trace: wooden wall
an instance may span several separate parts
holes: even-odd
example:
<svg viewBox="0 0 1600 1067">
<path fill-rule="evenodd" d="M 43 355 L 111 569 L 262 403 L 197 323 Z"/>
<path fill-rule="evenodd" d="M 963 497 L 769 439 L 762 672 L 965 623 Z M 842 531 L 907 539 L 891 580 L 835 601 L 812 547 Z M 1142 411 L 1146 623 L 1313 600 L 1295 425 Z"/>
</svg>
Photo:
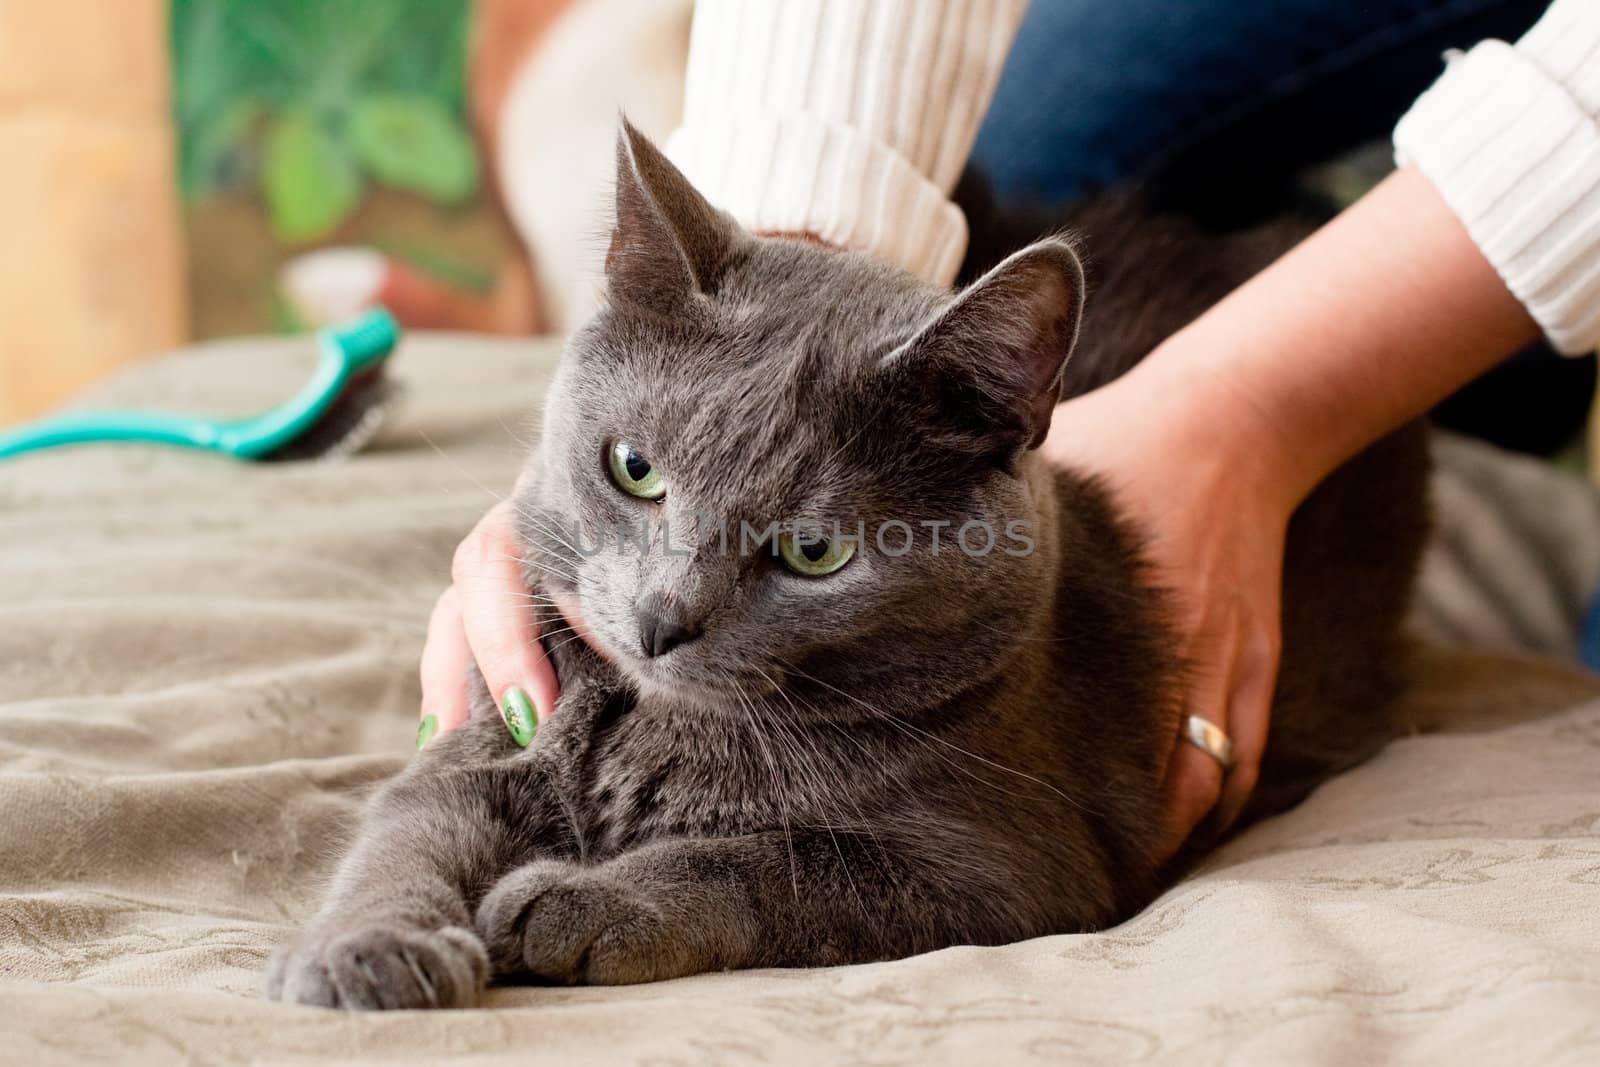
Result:
<svg viewBox="0 0 1600 1067">
<path fill-rule="evenodd" d="M 0 425 L 39 413 L 84 384 L 134 360 L 157 354 L 184 341 L 187 317 L 173 127 L 169 115 L 169 81 L 165 0 L 0 0 Z"/>
</svg>

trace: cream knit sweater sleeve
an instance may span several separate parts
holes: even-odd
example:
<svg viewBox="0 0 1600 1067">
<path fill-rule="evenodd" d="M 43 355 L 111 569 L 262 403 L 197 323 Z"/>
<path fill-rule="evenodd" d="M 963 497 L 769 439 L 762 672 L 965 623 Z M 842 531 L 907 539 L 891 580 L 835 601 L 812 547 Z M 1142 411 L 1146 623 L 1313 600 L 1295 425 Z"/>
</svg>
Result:
<svg viewBox="0 0 1600 1067">
<path fill-rule="evenodd" d="M 943 286 L 954 278 L 967 244 L 966 222 L 948 196 L 961 172 L 1026 5 L 1026 0 L 697 0 L 692 26 L 682 126 L 667 141 L 667 152 L 706 196 L 754 231 L 813 234 L 833 244 L 869 252 Z"/>
<path fill-rule="evenodd" d="M 1416 165 L 1439 190 L 1482 251 L 1557 348 L 1572 355 L 1600 348 L 1600 0 L 1556 0 L 1541 20 L 1515 46 L 1490 40 L 1451 60 L 1445 75 L 1412 107 L 1394 132 L 1398 160 Z"/>
</svg>

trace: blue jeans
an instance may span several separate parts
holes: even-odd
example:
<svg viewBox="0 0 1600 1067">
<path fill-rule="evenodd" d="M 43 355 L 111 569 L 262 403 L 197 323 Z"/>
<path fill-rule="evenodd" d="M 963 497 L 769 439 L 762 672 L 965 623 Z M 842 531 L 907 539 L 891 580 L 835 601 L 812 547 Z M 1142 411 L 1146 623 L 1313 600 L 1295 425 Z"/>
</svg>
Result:
<svg viewBox="0 0 1600 1067">
<path fill-rule="evenodd" d="M 1515 40 L 1544 12 L 1549 0 L 1032 0 L 976 143 L 972 160 L 1001 198 L 1060 204 L 1112 183 L 1138 180 L 1163 200 L 1226 219 L 1238 205 L 1269 205 L 1297 172 L 1366 142 L 1387 139 L 1398 119 L 1443 70 L 1442 52 L 1493 37 Z M 1521 451 L 1551 454 L 1570 442 L 1584 424 L 1596 382 L 1595 360 L 1563 360 L 1537 345 L 1454 395 L 1433 413 L 1440 424 Z"/>
<path fill-rule="evenodd" d="M 1071 199 L 1095 187 L 1132 178 L 1158 178 L 1185 183 L 1266 184 L 1363 142 L 1386 137 L 1409 105 L 1442 71 L 1441 53 L 1491 37 L 1515 40 L 1540 16 L 1549 0 L 1032 0 L 975 147 L 974 161 L 1002 195 L 1056 202 Z"/>
</svg>

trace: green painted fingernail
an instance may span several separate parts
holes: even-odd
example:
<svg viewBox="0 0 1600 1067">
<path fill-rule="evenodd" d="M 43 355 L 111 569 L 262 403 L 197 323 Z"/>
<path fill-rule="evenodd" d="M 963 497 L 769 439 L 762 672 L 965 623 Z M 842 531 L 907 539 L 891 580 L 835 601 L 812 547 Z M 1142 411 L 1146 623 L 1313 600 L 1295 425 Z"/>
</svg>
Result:
<svg viewBox="0 0 1600 1067">
<path fill-rule="evenodd" d="M 501 705 L 502 715 L 512 739 L 519 747 L 525 747 L 531 742 L 537 730 L 537 719 L 532 703 L 521 687 L 513 686 L 506 689 L 502 697 Z"/>
<path fill-rule="evenodd" d="M 416 736 L 416 747 L 419 751 L 436 735 L 438 727 L 438 722 L 435 714 L 428 714 L 421 719 Z"/>
</svg>

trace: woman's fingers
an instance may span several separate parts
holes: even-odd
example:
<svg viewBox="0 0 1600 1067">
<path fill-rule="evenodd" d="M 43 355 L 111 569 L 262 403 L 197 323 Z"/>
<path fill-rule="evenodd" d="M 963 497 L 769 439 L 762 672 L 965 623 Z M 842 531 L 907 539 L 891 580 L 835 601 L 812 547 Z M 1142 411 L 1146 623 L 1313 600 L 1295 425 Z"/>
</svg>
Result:
<svg viewBox="0 0 1600 1067">
<path fill-rule="evenodd" d="M 439 597 L 431 616 L 420 666 L 422 697 L 418 742 L 419 749 L 435 734 L 461 725 L 469 717 L 468 697 L 465 682 L 473 659 L 467 640 L 456 590 L 450 587 Z"/>
<path fill-rule="evenodd" d="M 1217 760 L 1187 740 L 1180 730 L 1167 770 L 1168 821 L 1162 843 L 1162 858 L 1174 856 L 1195 829 L 1215 808 L 1224 790 L 1225 774 Z M 1228 689 L 1232 679 L 1230 656 L 1234 641 L 1229 637 L 1223 639 L 1221 648 L 1203 651 L 1191 650 L 1187 658 L 1203 672 L 1190 689 L 1183 714 L 1200 716 L 1227 730 Z M 1197 634 L 1216 634 L 1216 629 L 1196 626 Z"/>
<path fill-rule="evenodd" d="M 1227 729 L 1233 744 L 1234 768 L 1227 776 L 1212 824 L 1218 832 L 1223 831 L 1239 817 L 1255 785 L 1268 734 L 1279 653 L 1278 621 L 1275 613 L 1270 627 L 1253 635 L 1238 663 L 1229 706 Z"/>
<path fill-rule="evenodd" d="M 439 597 L 431 617 L 420 666 L 422 705 L 416 745 L 421 748 L 438 733 L 459 727 L 469 716 L 468 679 L 474 663 L 497 700 L 521 708 L 523 699 L 531 703 L 539 722 L 547 718 L 559 693 L 554 671 L 540 643 L 535 604 L 524 583 L 515 533 L 513 504 L 508 500 L 491 509 L 459 546 L 452 562 L 452 587 Z"/>
<path fill-rule="evenodd" d="M 1276 601 L 1269 598 L 1270 618 L 1264 623 L 1237 614 L 1226 624 L 1214 624 L 1202 629 L 1229 634 L 1216 654 L 1199 657 L 1199 662 L 1219 665 L 1193 689 L 1184 713 L 1202 717 L 1224 730 L 1232 743 L 1233 766 L 1226 771 L 1218 761 L 1180 734 L 1168 771 L 1169 824 L 1163 842 L 1164 856 L 1173 856 L 1196 831 L 1207 840 L 1225 831 L 1240 815 L 1255 785 L 1267 737 L 1279 650 Z"/>
<path fill-rule="evenodd" d="M 540 643 L 535 607 L 524 581 L 514 523 L 514 504 L 508 499 L 493 507 L 459 546 L 453 560 L 452 577 L 462 616 L 466 641 L 492 695 L 502 704 L 508 701 L 508 691 L 515 689 L 531 702 L 540 722 L 548 718 L 559 692 L 555 673 Z M 509 699 L 520 704 L 515 693 Z"/>
<path fill-rule="evenodd" d="M 1168 805 L 1159 843 L 1168 859 L 1197 833 L 1201 844 L 1236 820 L 1255 785 L 1266 740 L 1278 659 L 1284 532 L 1303 491 L 1290 466 L 1268 461 L 1281 446 L 1275 422 L 1240 423 L 1240 433 L 1219 433 L 1211 410 L 1193 403 L 1192 385 L 1209 382 L 1209 377 L 1162 379 L 1141 374 L 1149 360 L 1121 379 L 1062 404 L 1040 454 L 1065 470 L 1100 472 L 1122 511 L 1141 529 L 1144 551 L 1159 586 L 1169 591 L 1175 609 L 1174 634 L 1179 654 L 1192 670 L 1181 712 L 1208 720 L 1231 737 L 1233 762 L 1230 771 L 1180 733 L 1174 737 L 1164 770 Z M 1199 368 L 1209 366 L 1201 350 Z"/>
<path fill-rule="evenodd" d="M 1169 821 L 1159 849 L 1163 861 L 1174 856 L 1188 839 L 1193 829 L 1214 809 L 1223 790 L 1224 778 L 1222 769 L 1212 757 L 1180 737 L 1168 766 L 1166 786 L 1167 790 Z"/>
</svg>

